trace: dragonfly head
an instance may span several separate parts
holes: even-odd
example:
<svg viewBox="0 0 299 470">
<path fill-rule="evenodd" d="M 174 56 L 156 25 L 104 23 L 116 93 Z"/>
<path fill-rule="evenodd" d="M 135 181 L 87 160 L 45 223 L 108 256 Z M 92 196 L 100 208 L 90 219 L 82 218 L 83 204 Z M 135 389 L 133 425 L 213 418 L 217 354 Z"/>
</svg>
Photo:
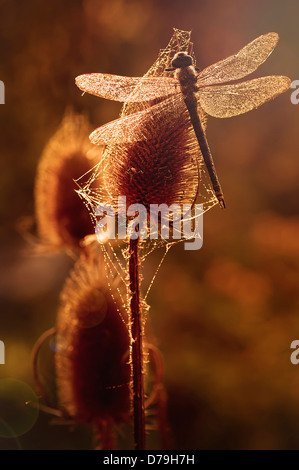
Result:
<svg viewBox="0 0 299 470">
<path fill-rule="evenodd" d="M 179 52 L 174 55 L 174 56 L 171 63 L 173 68 L 182 68 L 187 67 L 193 65 L 193 60 L 191 56 L 186 52 Z"/>
</svg>

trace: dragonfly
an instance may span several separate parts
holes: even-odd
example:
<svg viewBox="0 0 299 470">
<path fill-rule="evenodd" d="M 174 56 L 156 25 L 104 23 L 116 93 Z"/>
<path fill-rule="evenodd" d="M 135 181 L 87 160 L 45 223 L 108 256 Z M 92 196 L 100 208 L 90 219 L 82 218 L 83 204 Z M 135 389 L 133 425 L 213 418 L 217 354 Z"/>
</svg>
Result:
<svg viewBox="0 0 299 470">
<path fill-rule="evenodd" d="M 275 48 L 279 38 L 278 33 L 271 32 L 258 37 L 234 54 L 200 71 L 194 64 L 193 58 L 185 51 L 176 52 L 171 62 L 171 67 L 165 68 L 165 72 L 173 72 L 173 76 L 158 76 L 130 77 L 101 73 L 94 73 L 81 75 L 76 78 L 76 85 L 83 91 L 107 99 L 130 103 L 149 103 L 142 110 L 119 118 L 100 127 L 91 133 L 90 138 L 91 142 L 98 145 L 109 144 L 120 144 L 142 139 L 141 124 L 146 122 L 157 113 L 175 112 L 176 120 L 180 118 L 187 108 L 194 132 L 216 196 L 221 208 L 225 207 L 224 197 L 211 152 L 200 116 L 199 107 L 210 116 L 221 118 L 226 118 L 242 114 L 256 108 L 289 89 L 292 81 L 287 77 L 278 75 L 265 76 L 237 83 L 227 83 L 233 81 L 240 80 L 253 72 L 265 61 Z"/>
</svg>

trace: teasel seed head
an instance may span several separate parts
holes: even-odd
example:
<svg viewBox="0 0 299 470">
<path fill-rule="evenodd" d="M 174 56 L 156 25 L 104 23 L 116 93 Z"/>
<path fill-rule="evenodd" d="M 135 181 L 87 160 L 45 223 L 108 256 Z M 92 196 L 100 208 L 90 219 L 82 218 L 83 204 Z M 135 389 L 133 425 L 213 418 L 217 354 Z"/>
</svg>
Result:
<svg viewBox="0 0 299 470">
<path fill-rule="evenodd" d="M 192 204 L 196 198 L 199 181 L 198 157 L 199 153 L 198 145 L 194 138 L 193 130 L 187 112 L 179 119 L 175 118 L 175 111 L 170 108 L 170 112 L 153 115 L 150 119 L 141 122 L 138 134 L 142 135 L 143 140 L 136 138 L 136 142 L 110 147 L 106 151 L 107 156 L 106 160 L 107 164 L 104 171 L 104 181 L 107 191 L 112 196 L 112 203 L 116 205 L 118 195 L 126 196 L 127 207 L 133 204 L 143 204 L 149 212 L 150 204 Z"/>
<path fill-rule="evenodd" d="M 83 116 L 67 111 L 59 129 L 49 141 L 42 154 L 38 167 L 35 188 L 35 208 L 38 232 L 43 244 L 53 248 L 63 248 L 67 247 L 78 248 L 82 239 L 87 235 L 94 233 L 94 227 L 87 209 L 76 192 L 77 186 L 74 180 L 80 177 L 93 167 L 95 158 L 101 153 L 101 147 L 95 152 L 95 147 L 91 145 L 87 137 L 90 129 L 87 119 Z"/>
<path fill-rule="evenodd" d="M 58 396 L 61 408 L 76 421 L 95 426 L 99 430 L 108 423 L 120 423 L 128 420 L 130 408 L 129 384 L 130 380 L 129 351 L 129 335 L 124 316 L 126 315 L 119 292 L 120 285 L 117 279 L 113 279 L 109 289 L 107 279 L 104 272 L 104 263 L 100 256 L 85 254 L 79 259 L 66 283 L 61 295 L 61 304 L 57 319 L 57 345 L 55 356 Z"/>
</svg>

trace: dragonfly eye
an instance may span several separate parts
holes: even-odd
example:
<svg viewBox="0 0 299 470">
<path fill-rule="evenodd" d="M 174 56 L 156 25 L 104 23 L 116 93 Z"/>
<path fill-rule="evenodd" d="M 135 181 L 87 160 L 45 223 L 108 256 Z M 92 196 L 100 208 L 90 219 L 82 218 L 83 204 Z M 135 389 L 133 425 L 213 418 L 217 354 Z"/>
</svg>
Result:
<svg viewBox="0 0 299 470">
<path fill-rule="evenodd" d="M 186 53 L 188 52 L 179 52 L 177 53 L 176 53 L 172 60 L 172 66 L 176 68 L 181 68 L 193 65 L 193 60 L 191 56 Z"/>
</svg>

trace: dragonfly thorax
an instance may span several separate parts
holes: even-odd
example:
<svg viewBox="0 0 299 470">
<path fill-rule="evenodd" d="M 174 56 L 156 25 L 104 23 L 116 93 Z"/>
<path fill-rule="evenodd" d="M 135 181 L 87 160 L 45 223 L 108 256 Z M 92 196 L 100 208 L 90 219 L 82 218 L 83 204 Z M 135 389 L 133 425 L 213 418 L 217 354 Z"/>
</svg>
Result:
<svg viewBox="0 0 299 470">
<path fill-rule="evenodd" d="M 188 52 L 179 52 L 174 55 L 174 56 L 171 63 L 173 68 L 182 68 L 190 66 L 194 65 L 193 64 L 193 60 L 191 56 L 186 53 Z"/>
<path fill-rule="evenodd" d="M 193 62 L 193 58 L 186 52 L 181 51 L 175 54 L 173 58 L 171 64 L 173 66 L 165 71 L 174 71 L 174 76 L 180 83 L 183 94 L 187 95 L 199 90 L 196 84 L 197 80 L 197 73 Z"/>
</svg>

